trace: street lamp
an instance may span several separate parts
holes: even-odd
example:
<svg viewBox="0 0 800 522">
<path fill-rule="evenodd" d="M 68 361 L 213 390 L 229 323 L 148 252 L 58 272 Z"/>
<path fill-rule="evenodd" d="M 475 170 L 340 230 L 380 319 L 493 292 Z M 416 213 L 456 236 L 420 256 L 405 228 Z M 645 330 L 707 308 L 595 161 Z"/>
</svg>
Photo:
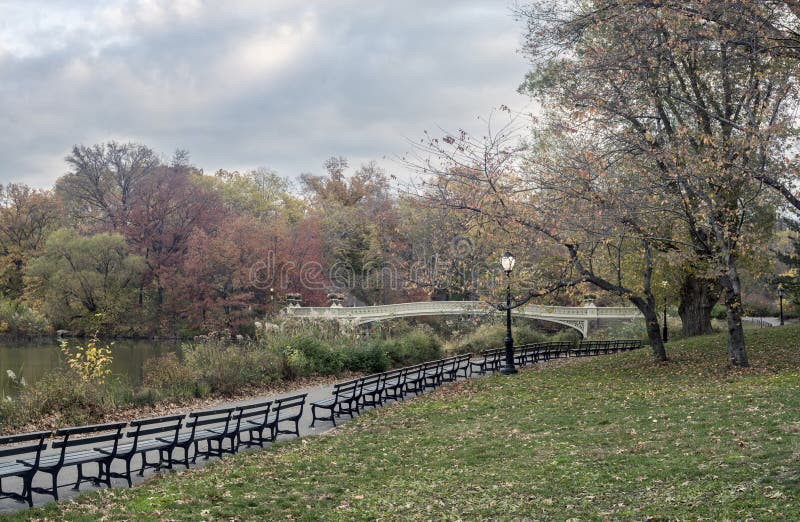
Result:
<svg viewBox="0 0 800 522">
<path fill-rule="evenodd" d="M 664 343 L 668 342 L 668 336 L 667 313 L 667 299 L 666 290 L 668 285 L 667 281 L 662 281 L 662 285 L 665 291 L 664 300 L 663 321 L 662 336 L 662 340 Z"/>
<path fill-rule="evenodd" d="M 784 294 L 783 290 L 782 285 L 778 285 L 779 306 L 780 314 L 780 325 L 784 327 L 783 301 L 783 298 Z"/>
<path fill-rule="evenodd" d="M 511 304 L 510 281 L 510 276 L 515 264 L 515 259 L 510 252 L 505 252 L 501 258 L 501 265 L 506 274 L 507 278 L 506 311 L 506 326 L 505 349 L 506 361 L 505 366 L 501 369 L 501 373 L 505 375 L 509 375 L 517 373 L 514 363 L 513 348 L 513 341 L 511 329 Z"/>
</svg>

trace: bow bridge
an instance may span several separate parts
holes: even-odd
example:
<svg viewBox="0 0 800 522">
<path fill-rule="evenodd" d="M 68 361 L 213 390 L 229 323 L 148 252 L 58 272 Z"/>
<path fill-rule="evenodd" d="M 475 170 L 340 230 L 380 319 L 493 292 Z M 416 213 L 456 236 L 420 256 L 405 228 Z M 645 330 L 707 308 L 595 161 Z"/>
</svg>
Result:
<svg viewBox="0 0 800 522">
<path fill-rule="evenodd" d="M 486 315 L 498 312 L 496 307 L 488 303 L 480 301 L 428 301 L 386 305 L 351 307 L 332 306 L 328 307 L 309 307 L 289 306 L 282 311 L 286 317 L 311 319 L 336 320 L 343 323 L 358 325 L 389 319 L 420 316 L 451 315 Z M 584 338 L 588 334 L 590 321 L 604 319 L 630 320 L 643 318 L 641 314 L 635 307 L 573 307 L 538 305 L 527 305 L 512 310 L 513 316 L 541 320 L 561 324 L 578 330 Z"/>
</svg>

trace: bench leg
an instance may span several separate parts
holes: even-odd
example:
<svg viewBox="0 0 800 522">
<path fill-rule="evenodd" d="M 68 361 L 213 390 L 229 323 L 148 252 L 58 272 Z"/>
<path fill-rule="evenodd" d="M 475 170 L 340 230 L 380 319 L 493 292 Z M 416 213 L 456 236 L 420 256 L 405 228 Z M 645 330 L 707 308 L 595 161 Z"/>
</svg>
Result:
<svg viewBox="0 0 800 522">
<path fill-rule="evenodd" d="M 32 494 L 32 486 L 33 474 L 27 474 L 23 479 L 24 483 L 23 490 L 23 495 L 29 506 L 29 507 L 33 507 Z"/>
<path fill-rule="evenodd" d="M 75 485 L 72 489 L 76 491 L 78 491 L 80 486 L 80 483 L 83 481 L 82 464 L 77 464 L 77 479 Z"/>
<path fill-rule="evenodd" d="M 131 463 L 132 455 L 125 460 L 126 472 L 126 477 L 127 483 L 129 488 L 132 487 L 131 472 Z"/>
<path fill-rule="evenodd" d="M 59 500 L 58 491 L 58 480 L 57 482 L 58 471 L 51 473 L 52 477 L 52 494 L 55 500 L 57 501 Z"/>
</svg>

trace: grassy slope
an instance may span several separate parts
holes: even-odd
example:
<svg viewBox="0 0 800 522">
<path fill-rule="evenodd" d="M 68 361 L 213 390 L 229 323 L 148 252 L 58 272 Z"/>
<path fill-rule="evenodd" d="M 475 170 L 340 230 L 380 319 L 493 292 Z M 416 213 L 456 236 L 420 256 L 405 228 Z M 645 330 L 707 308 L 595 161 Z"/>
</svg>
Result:
<svg viewBox="0 0 800 522">
<path fill-rule="evenodd" d="M 637 519 L 779 520 L 800 518 L 800 327 L 748 331 L 749 349 L 754 369 L 735 370 L 724 367 L 724 338 L 717 336 L 670 343 L 671 363 L 653 366 L 647 350 L 531 368 L 512 378 L 497 376 L 457 384 L 413 401 L 376 410 L 339 429 L 335 434 L 277 444 L 271 450 L 244 454 L 199 469 L 155 479 L 140 488 L 104 490 L 72 502 L 17 514 L 18 518 L 94 520 L 104 515 L 109 519 L 247 520 L 292 519 L 315 520 L 390 519 Z"/>
</svg>

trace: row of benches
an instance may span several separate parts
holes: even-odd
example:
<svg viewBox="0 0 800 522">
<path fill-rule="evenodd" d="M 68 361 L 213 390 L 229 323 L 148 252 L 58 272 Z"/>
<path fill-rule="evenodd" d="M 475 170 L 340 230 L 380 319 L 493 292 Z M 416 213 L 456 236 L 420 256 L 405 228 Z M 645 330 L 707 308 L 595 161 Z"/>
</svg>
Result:
<svg viewBox="0 0 800 522">
<path fill-rule="evenodd" d="M 141 455 L 140 477 L 147 468 L 171 468 L 177 463 L 188 468 L 200 456 L 207 458 L 235 452 L 242 446 L 264 445 L 282 434 L 299 435 L 299 425 L 306 399 L 306 393 L 283 398 L 244 405 L 142 419 L 132 421 L 63 428 L 55 432 L 45 431 L 0 437 L 0 498 L 14 498 L 32 504 L 32 492 L 50 494 L 58 501 L 58 474 L 66 466 L 77 466 L 76 490 L 85 481 L 111 486 L 111 478 L 124 478 L 130 487 L 132 460 Z M 402 400 L 409 394 L 416 395 L 462 377 L 499 370 L 504 360 L 504 349 L 484 350 L 482 359 L 473 361 L 470 354 L 464 354 L 337 383 L 330 398 L 312 403 L 312 428 L 317 420 L 330 420 L 335 425 L 337 416 L 347 415 L 351 418 L 364 408 L 379 406 L 390 400 Z M 641 341 L 622 340 L 618 341 L 583 341 L 577 346 L 571 342 L 532 343 L 515 347 L 515 364 L 522 365 L 555 358 L 594 355 L 641 348 Z M 22 492 L 3 491 L 2 479 L 13 477 L 22 478 Z M 34 487 L 33 478 L 39 472 L 51 475 L 52 487 Z M 113 472 L 110 467 L 116 459 L 125 462 L 125 472 Z M 98 467 L 97 475 L 85 475 L 83 466 L 95 463 Z M 148 453 L 157 453 L 159 459 L 150 463 Z"/>
<path fill-rule="evenodd" d="M 405 396 L 411 394 L 418 395 L 426 390 L 435 388 L 446 382 L 452 382 L 459 378 L 468 376 L 471 353 L 459 355 L 380 373 L 338 383 L 333 386 L 331 397 L 311 403 L 313 428 L 317 420 L 329 420 L 336 426 L 336 416 L 347 415 L 351 418 L 365 407 L 375 407 L 383 405 L 387 400 L 403 400 Z M 329 413 L 321 416 L 320 411 Z"/>
<path fill-rule="evenodd" d="M 590 356 L 613 353 L 642 348 L 641 340 L 622 339 L 624 340 L 582 340 L 577 345 L 571 341 L 560 341 L 524 344 L 514 347 L 514 361 L 516 366 L 524 366 L 528 364 L 560 358 Z M 470 362 L 470 373 L 485 374 L 499 370 L 505 363 L 505 350 L 502 348 L 483 350 L 481 359 Z"/>
<path fill-rule="evenodd" d="M 63 467 L 77 466 L 77 479 L 73 488 L 77 490 L 84 481 L 111 486 L 111 477 L 125 478 L 131 487 L 131 462 L 139 454 L 142 460 L 139 476 L 143 475 L 146 468 L 172 468 L 174 464 L 181 464 L 188 468 L 199 457 L 220 456 L 224 453 L 234 453 L 242 446 L 263 445 L 283 434 L 299 435 L 299 425 L 306 399 L 306 393 L 293 396 L 234 407 L 226 407 L 175 415 L 171 415 L 120 422 L 57 429 L 55 433 L 44 431 L 0 437 L 0 484 L 0 498 L 12 498 L 26 502 L 32 507 L 32 492 L 50 494 L 58 501 L 58 476 Z M 2 479 L 16 477 L 23 479 L 21 492 L 3 490 Z M 33 487 L 33 478 L 39 472 L 51 475 L 52 487 Z M 117 459 L 125 462 L 125 473 L 111 472 L 111 465 Z M 96 476 L 85 475 L 83 466 L 95 463 L 99 468 Z M 159 454 L 156 462 L 149 462 L 147 456 L 150 452 Z M 48 438 L 54 436 L 48 452 Z"/>
</svg>

